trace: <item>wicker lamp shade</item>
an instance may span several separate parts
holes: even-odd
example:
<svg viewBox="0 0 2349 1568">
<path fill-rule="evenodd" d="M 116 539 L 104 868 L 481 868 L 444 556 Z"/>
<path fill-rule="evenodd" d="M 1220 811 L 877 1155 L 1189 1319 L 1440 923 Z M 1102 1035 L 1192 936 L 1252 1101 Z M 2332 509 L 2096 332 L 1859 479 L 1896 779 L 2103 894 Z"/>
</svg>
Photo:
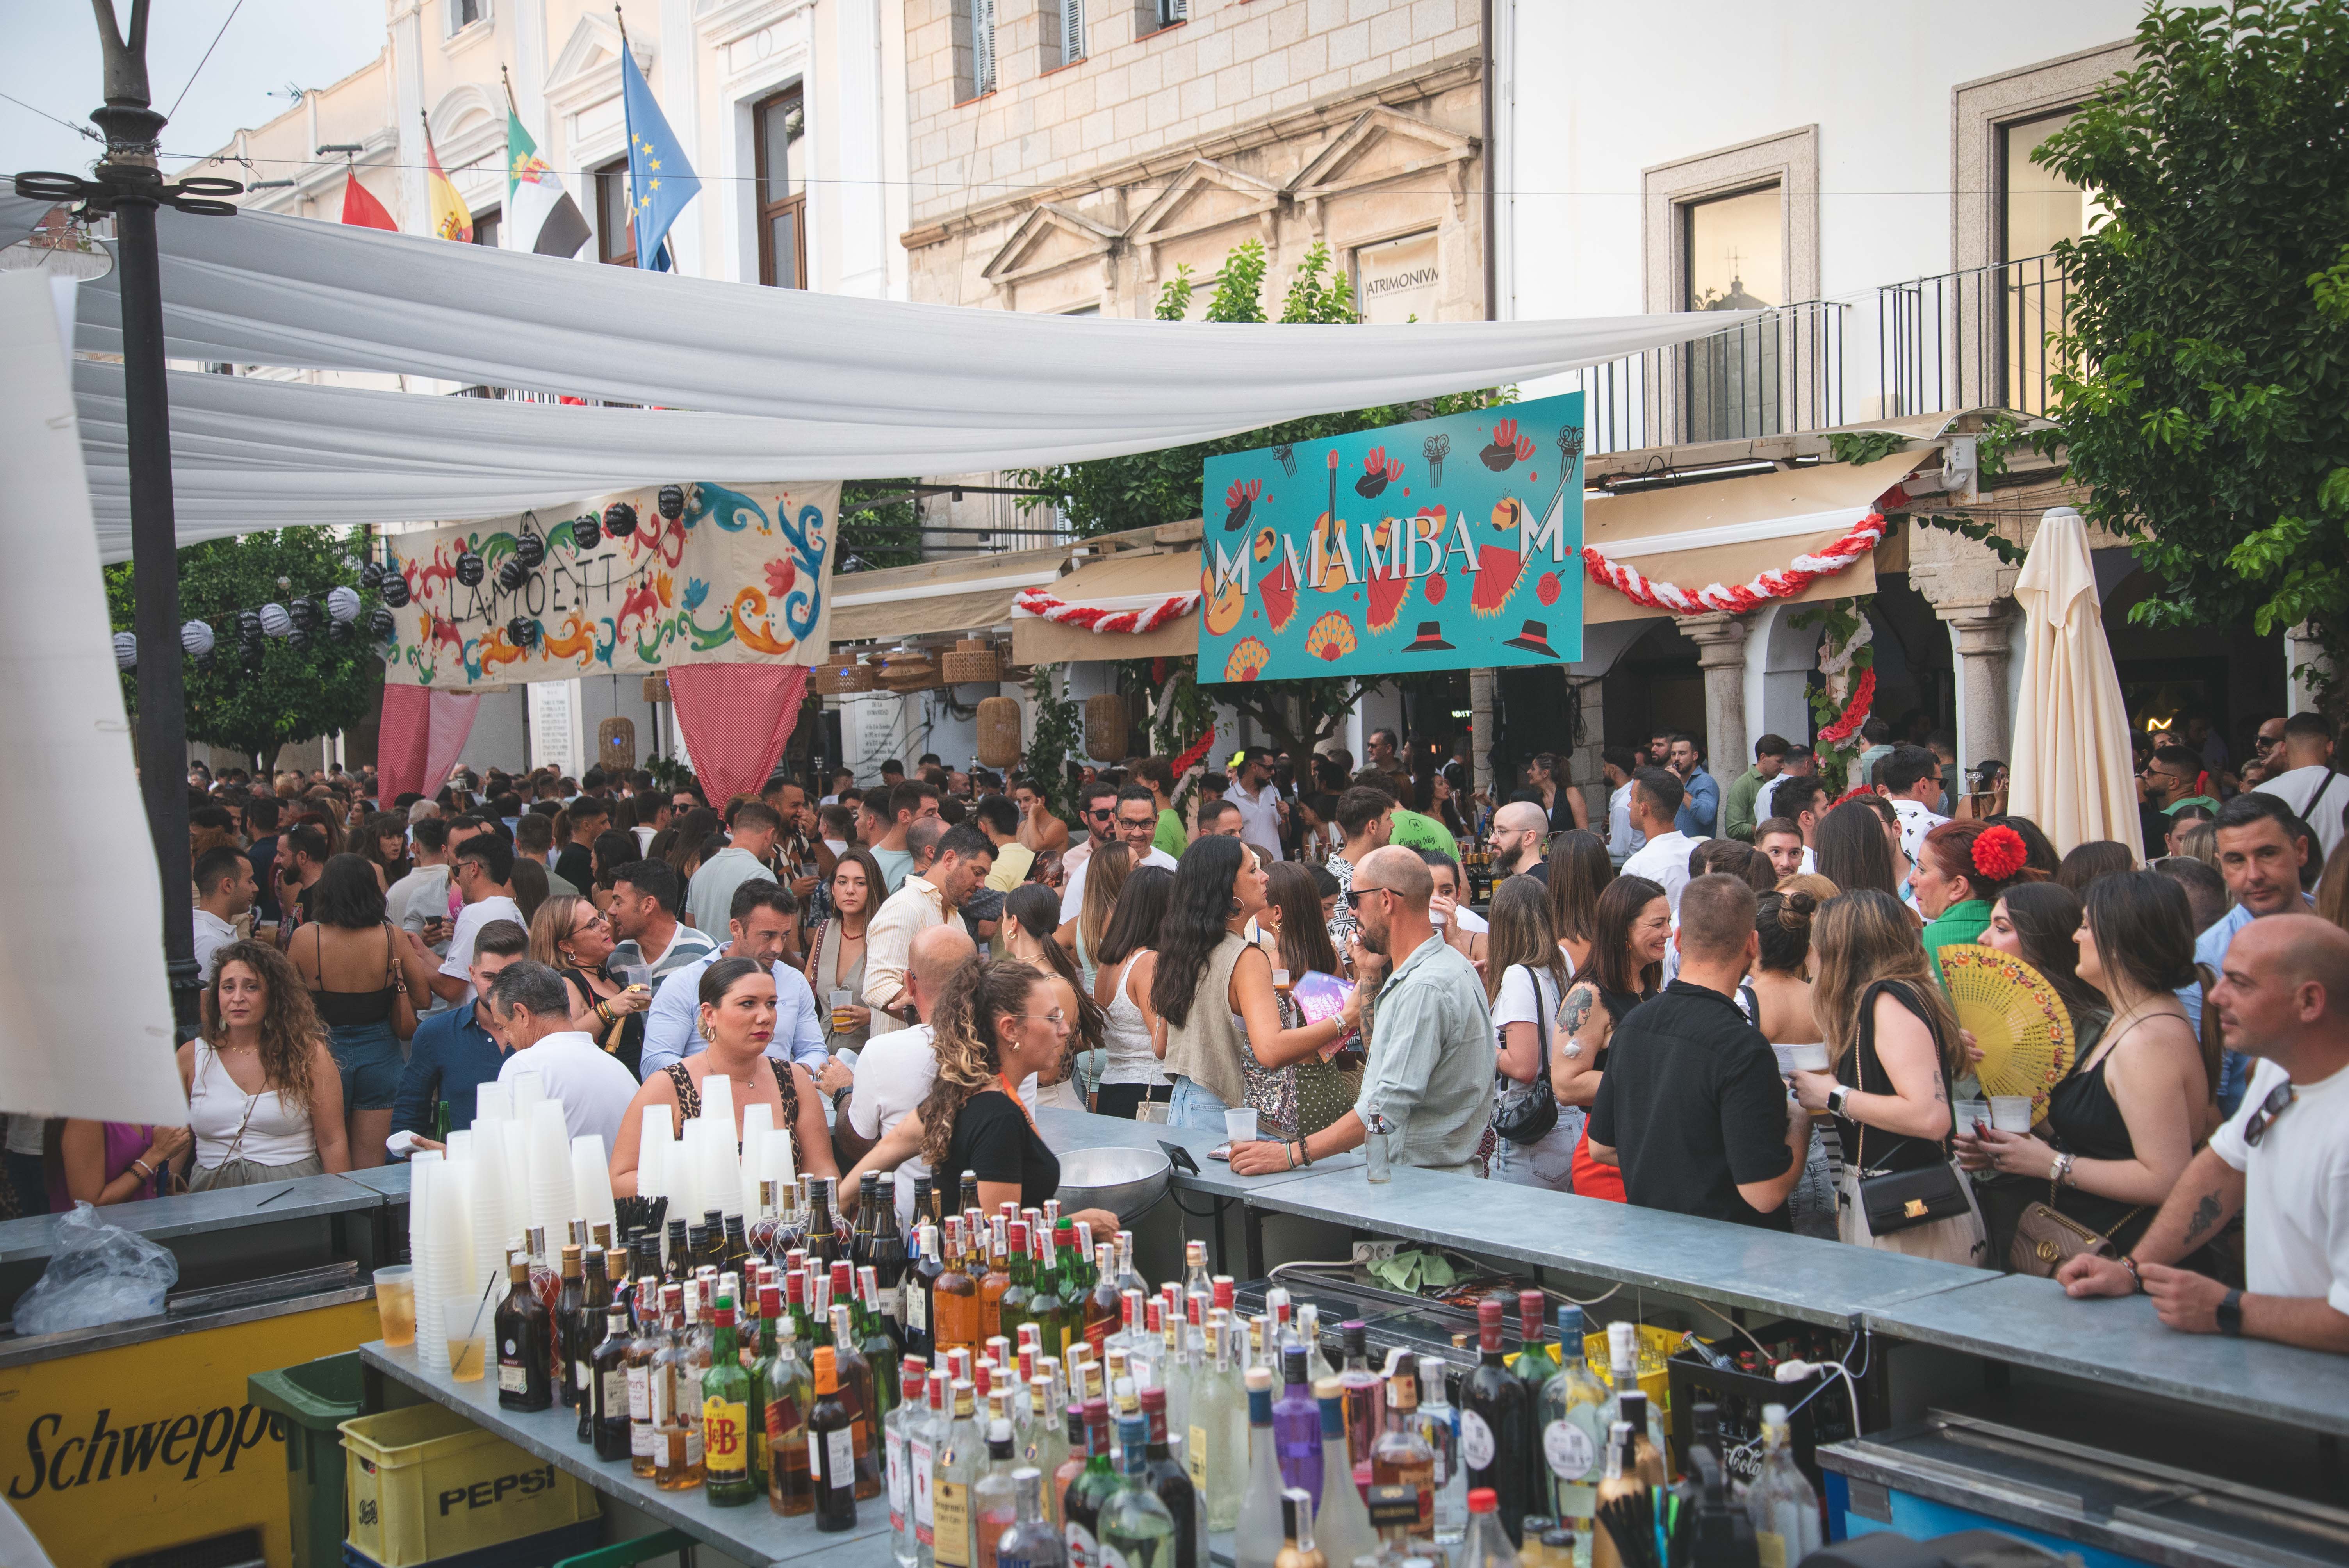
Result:
<svg viewBox="0 0 2349 1568">
<path fill-rule="evenodd" d="M 869 665 L 851 660 L 829 663 L 813 670 L 811 676 L 811 686 L 819 696 L 842 696 L 866 693 L 876 689 L 878 682 L 875 673 Z"/>
<path fill-rule="evenodd" d="M 954 650 L 945 655 L 940 662 L 943 677 L 948 685 L 999 682 L 1002 677 L 1002 663 L 992 643 L 983 637 L 958 641 Z"/>
<path fill-rule="evenodd" d="M 642 682 L 643 699 L 648 703 L 666 703 L 672 700 L 667 672 L 657 672 L 644 676 Z"/>
<path fill-rule="evenodd" d="M 636 768 L 637 753 L 636 727 L 632 719 L 623 717 L 615 717 L 600 721 L 597 731 L 597 763 L 608 771 L 615 769 L 632 770 Z"/>
<path fill-rule="evenodd" d="M 977 706 L 976 732 L 976 756 L 983 766 L 997 769 L 1009 769 L 1016 765 L 1021 753 L 1022 729 L 1021 709 L 1016 698 L 999 695 L 981 699 Z"/>
<path fill-rule="evenodd" d="M 1098 761 L 1117 761 L 1125 756 L 1132 720 L 1126 697 L 1112 693 L 1090 696 L 1085 703 L 1085 740 L 1088 755 Z"/>
<path fill-rule="evenodd" d="M 909 649 L 892 653 L 883 664 L 879 673 L 880 683 L 886 689 L 901 694 L 936 688 L 943 684 L 938 662 L 925 649 Z"/>
</svg>

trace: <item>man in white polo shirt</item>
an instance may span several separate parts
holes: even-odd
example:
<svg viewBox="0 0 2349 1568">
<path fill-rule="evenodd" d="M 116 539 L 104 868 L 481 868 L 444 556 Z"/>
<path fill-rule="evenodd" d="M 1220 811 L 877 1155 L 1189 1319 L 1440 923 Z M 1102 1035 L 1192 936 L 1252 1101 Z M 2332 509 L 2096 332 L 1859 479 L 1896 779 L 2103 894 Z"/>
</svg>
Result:
<svg viewBox="0 0 2349 1568">
<path fill-rule="evenodd" d="M 1288 807 L 1273 780 L 1272 757 L 1267 749 L 1251 748 L 1242 753 L 1234 769 L 1224 799 L 1237 810 L 1241 818 L 1240 838 L 1257 849 L 1268 861 L 1283 859 L 1282 832 Z"/>
<path fill-rule="evenodd" d="M 547 1098 L 563 1104 L 568 1136 L 599 1135 L 606 1150 L 614 1148 L 638 1085 L 624 1066 L 602 1049 L 592 1034 L 570 1027 L 568 994 L 562 975 L 545 965 L 524 960 L 507 965 L 491 984 L 487 1000 L 490 1026 L 508 1054 L 500 1069 L 497 1081 L 510 1085 L 521 1072 L 540 1073 Z"/>
<path fill-rule="evenodd" d="M 2256 921 L 2234 935 L 2212 995 L 2228 1047 L 2261 1058 L 2242 1106 L 2187 1167 L 2144 1237 L 2127 1258 L 2114 1259 L 2083 1253 L 2067 1263 L 2056 1276 L 2073 1296 L 2122 1295 L 2141 1288 L 2154 1298 L 2160 1320 L 2174 1330 L 2262 1338 L 2317 1350 L 2349 1353 L 2349 933 L 2310 914 L 2284 913 Z M 2246 1288 L 2240 1292 L 2175 1264 L 2210 1240 L 2239 1212 L 2244 1218 Z M 2068 1157 L 2059 1155 L 2051 1180 L 2060 1180 Z"/>
</svg>

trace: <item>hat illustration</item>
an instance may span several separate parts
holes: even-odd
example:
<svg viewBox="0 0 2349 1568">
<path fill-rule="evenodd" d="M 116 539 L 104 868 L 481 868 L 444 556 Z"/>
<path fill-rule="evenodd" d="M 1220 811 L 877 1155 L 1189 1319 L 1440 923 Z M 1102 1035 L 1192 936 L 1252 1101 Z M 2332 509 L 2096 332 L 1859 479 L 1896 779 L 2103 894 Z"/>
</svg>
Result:
<svg viewBox="0 0 2349 1568">
<path fill-rule="evenodd" d="M 1534 620 L 1527 620 L 1517 636 L 1506 640 L 1506 645 L 1534 651 L 1553 658 L 1557 656 L 1547 640 L 1546 624 Z"/>
<path fill-rule="evenodd" d="M 1443 638 L 1441 622 L 1432 620 L 1420 622 L 1416 638 L 1402 651 L 1407 652 L 1454 651 L 1454 645 Z"/>
</svg>

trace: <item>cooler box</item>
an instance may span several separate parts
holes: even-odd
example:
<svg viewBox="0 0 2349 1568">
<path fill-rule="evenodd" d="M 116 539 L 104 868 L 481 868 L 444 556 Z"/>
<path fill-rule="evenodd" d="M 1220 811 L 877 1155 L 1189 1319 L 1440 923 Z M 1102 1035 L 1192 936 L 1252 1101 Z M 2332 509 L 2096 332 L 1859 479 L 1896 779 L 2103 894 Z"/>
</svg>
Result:
<svg viewBox="0 0 2349 1568">
<path fill-rule="evenodd" d="M 426 1404 L 343 1421 L 350 1546 L 380 1568 L 411 1568 L 599 1518 L 600 1503 L 592 1487 L 475 1425 L 469 1418 L 436 1404 Z"/>
</svg>

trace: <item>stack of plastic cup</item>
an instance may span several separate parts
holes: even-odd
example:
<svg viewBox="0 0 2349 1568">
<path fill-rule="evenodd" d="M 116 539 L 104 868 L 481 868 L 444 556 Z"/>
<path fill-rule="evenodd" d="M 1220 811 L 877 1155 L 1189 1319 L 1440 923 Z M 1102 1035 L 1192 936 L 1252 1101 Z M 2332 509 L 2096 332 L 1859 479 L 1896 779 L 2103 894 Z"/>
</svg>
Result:
<svg viewBox="0 0 2349 1568">
<path fill-rule="evenodd" d="M 580 1213 L 573 1196 L 573 1173 L 568 1130 L 561 1101 L 542 1099 L 531 1108 L 527 1136 L 531 1152 L 528 1177 L 529 1210 L 533 1226 L 543 1229 L 551 1240 L 565 1234 L 567 1222 Z"/>
<path fill-rule="evenodd" d="M 678 1140 L 670 1152 L 663 1191 L 668 1201 L 665 1218 L 698 1222 L 701 1211 L 696 1201 L 698 1195 L 699 1148 L 703 1119 L 690 1117 L 681 1123 Z"/>
<path fill-rule="evenodd" d="M 472 1299 L 484 1285 L 474 1265 L 471 1217 L 468 1207 L 469 1184 L 465 1168 L 443 1163 L 429 1180 L 431 1212 L 420 1264 L 418 1354 L 426 1369 L 446 1374 L 450 1368 L 447 1341 L 442 1326 L 449 1303 Z M 424 1301 L 429 1295 L 431 1304 L 428 1319 Z"/>
<path fill-rule="evenodd" d="M 710 1208 L 739 1214 L 741 1211 L 742 1181 L 739 1151 L 732 1135 L 734 1123 L 730 1106 L 719 1116 L 704 1115 L 697 1172 L 698 1212 Z"/>
<path fill-rule="evenodd" d="M 742 1199 L 741 1213 L 754 1217 L 759 1212 L 758 1191 L 761 1173 L 761 1156 L 766 1136 L 773 1130 L 773 1109 L 761 1102 L 745 1106 L 742 1114 L 740 1162 Z"/>
<path fill-rule="evenodd" d="M 731 1130 L 736 1124 L 736 1102 L 732 1079 L 722 1073 L 711 1072 L 705 1077 L 700 1086 L 702 1117 L 713 1124 Z"/>
<path fill-rule="evenodd" d="M 570 1140 L 570 1163 L 574 1213 L 591 1225 L 615 1223 L 616 1209 L 607 1159 L 601 1134 L 585 1134 Z"/>
<path fill-rule="evenodd" d="M 507 1084 L 492 1080 L 477 1085 L 475 1120 L 476 1125 L 509 1120 L 513 1113 L 512 1088 Z"/>
<path fill-rule="evenodd" d="M 533 1068 L 517 1067 L 511 1079 L 506 1082 L 512 1092 L 512 1119 L 527 1121 L 533 1106 L 546 1099 L 543 1075 Z"/>
<path fill-rule="evenodd" d="M 533 1158 L 532 1142 L 526 1112 L 501 1125 L 500 1132 L 503 1140 L 507 1178 L 511 1184 L 509 1225 L 517 1233 L 533 1222 L 528 1220 Z"/>
<path fill-rule="evenodd" d="M 666 1195 L 668 1166 L 676 1142 L 673 1114 L 669 1108 L 657 1105 L 645 1107 L 642 1116 L 637 1171 L 637 1192 L 645 1198 Z"/>
<path fill-rule="evenodd" d="M 428 1264 L 431 1226 L 432 1184 L 443 1173 L 445 1156 L 438 1150 L 419 1150 L 409 1158 L 409 1240 L 419 1331 L 415 1350 L 420 1361 L 429 1366 L 426 1342 L 432 1336 L 425 1327 L 431 1320 L 424 1313 L 438 1310 L 430 1295 L 430 1270 Z"/>
<path fill-rule="evenodd" d="M 523 1228 L 523 1209 L 507 1159 L 504 1134 L 506 1123 L 494 1125 L 495 1135 L 478 1139 L 472 1163 L 470 1209 L 472 1264 L 469 1291 L 459 1294 L 479 1295 L 491 1281 L 503 1278 L 506 1241 Z"/>
<path fill-rule="evenodd" d="M 792 1192 L 797 1178 L 789 1130 L 779 1130 L 764 1134 L 759 1156 L 759 1172 L 761 1180 L 777 1182 L 781 1191 L 786 1193 Z"/>
</svg>

